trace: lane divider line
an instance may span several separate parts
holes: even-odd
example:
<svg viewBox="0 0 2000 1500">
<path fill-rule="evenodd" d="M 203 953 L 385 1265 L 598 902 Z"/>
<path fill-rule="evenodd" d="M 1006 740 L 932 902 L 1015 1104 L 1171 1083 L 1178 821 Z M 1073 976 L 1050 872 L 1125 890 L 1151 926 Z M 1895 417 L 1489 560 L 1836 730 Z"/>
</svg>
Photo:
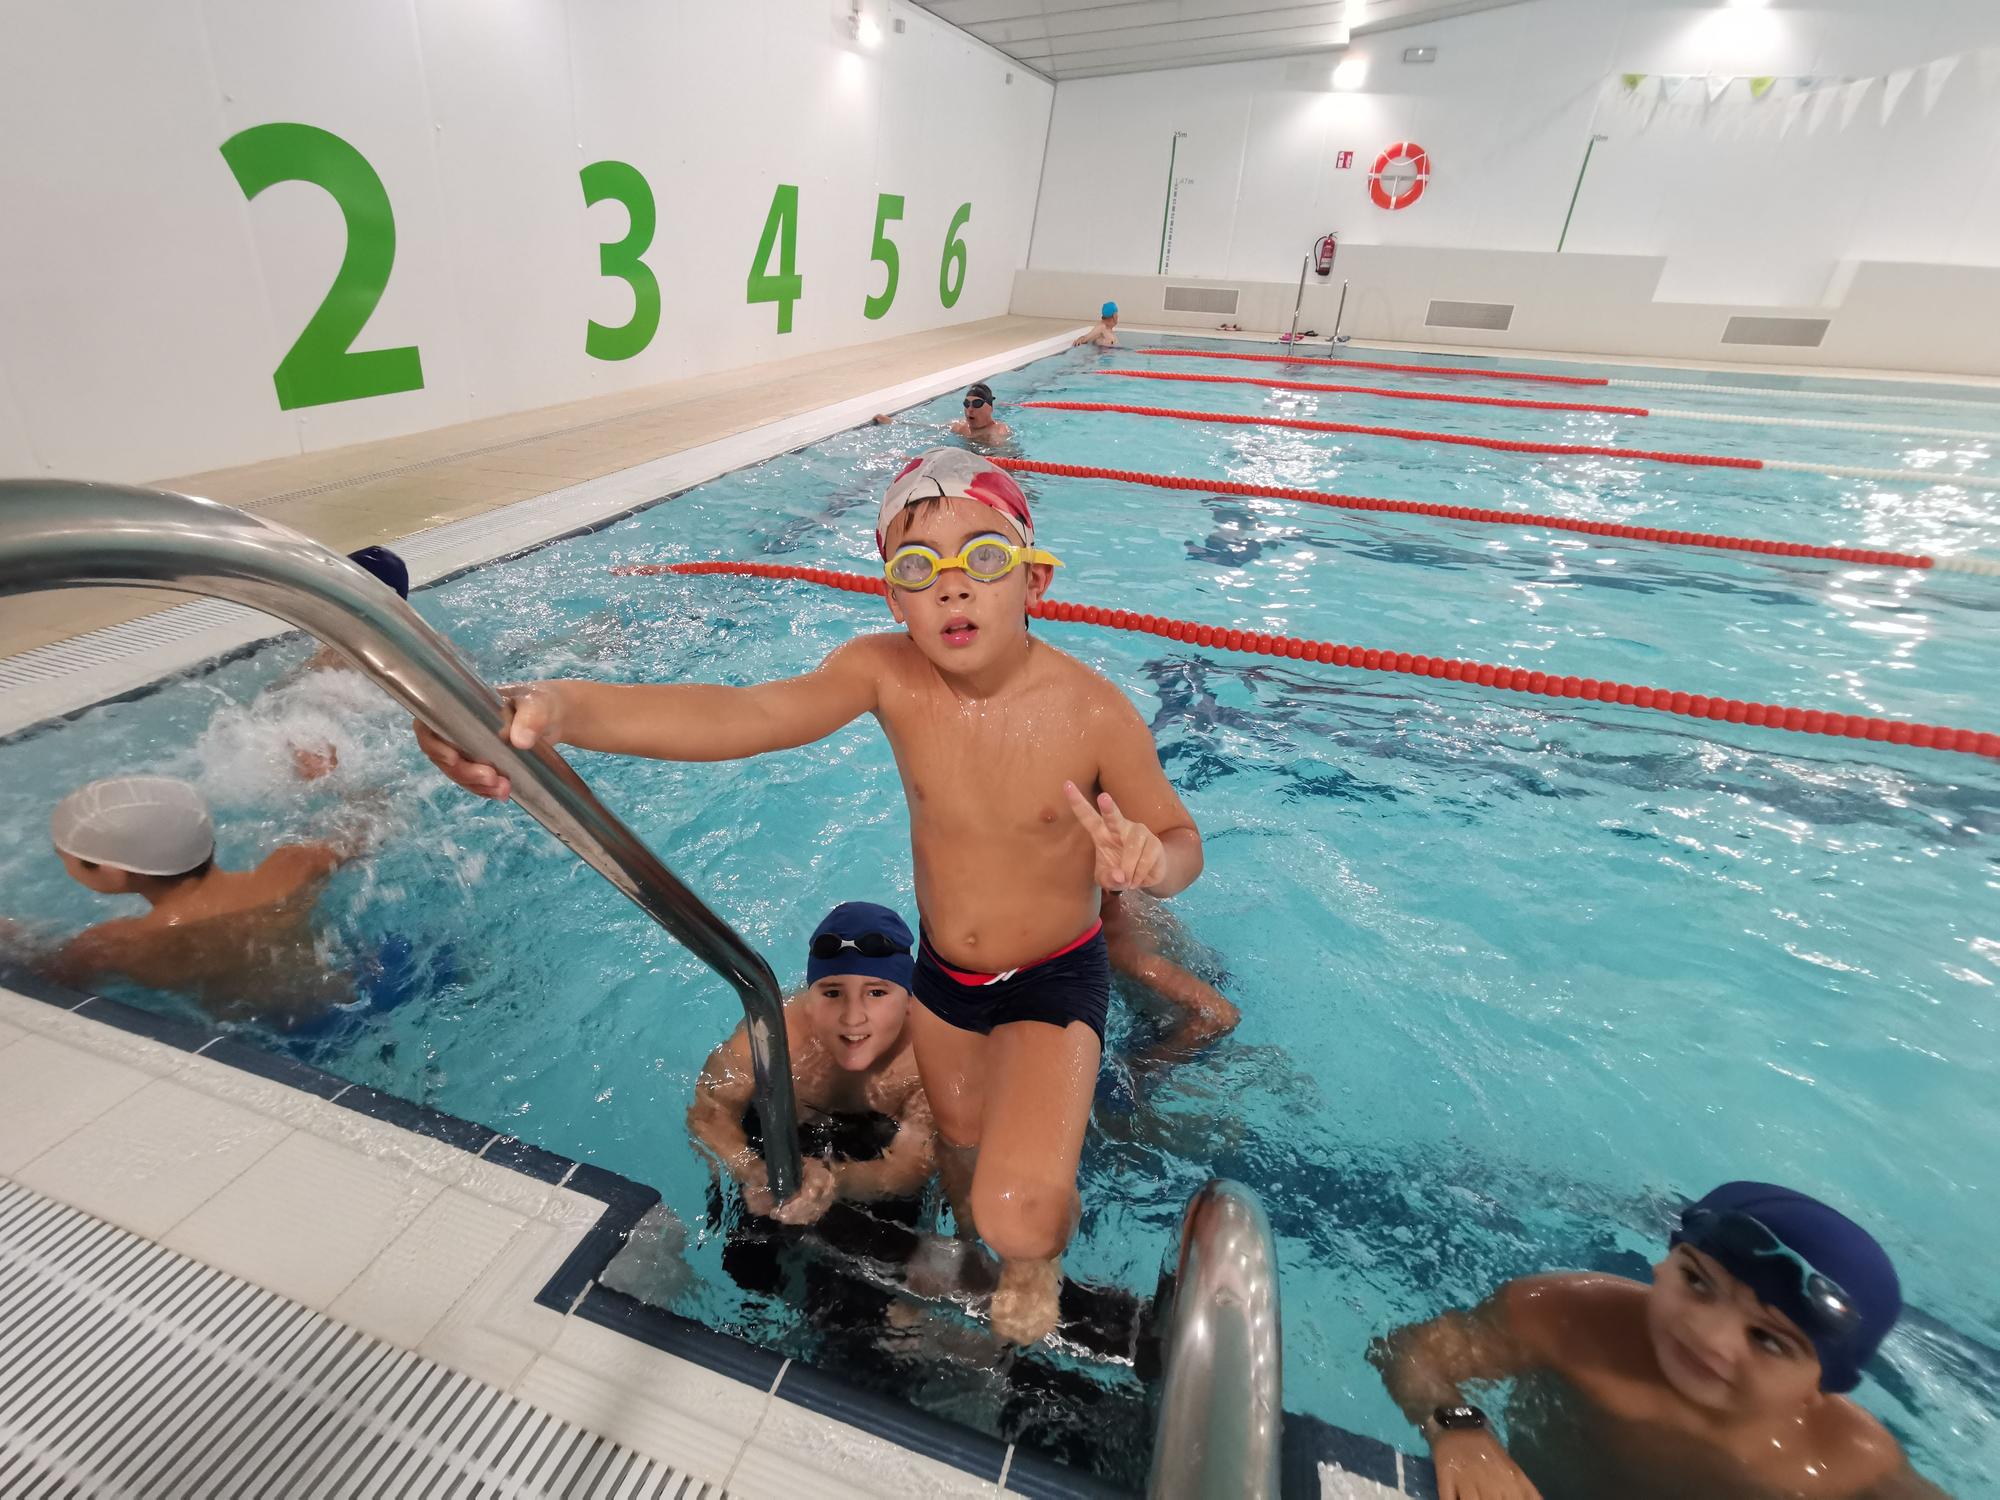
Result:
<svg viewBox="0 0 2000 1500">
<path fill-rule="evenodd" d="M 1209 625 L 1163 616 L 1064 601 L 1042 600 L 1029 604 L 1032 617 L 1154 635 L 1209 648 L 1411 676 L 1441 679 L 1548 697 L 1614 703 L 1694 719 L 1712 720 L 1829 737 L 1857 739 L 2000 758 L 2000 734 L 1914 723 L 1873 716 L 1810 710 L 1469 661 L 1369 648 Z M 883 595 L 887 589 L 883 578 L 812 567 L 735 561 L 694 562 L 616 566 L 614 576 L 735 576 L 803 582 L 863 595 Z"/>
<path fill-rule="evenodd" d="M 1914 469 L 1881 469 L 1808 463 L 1735 456 L 1682 453 L 1598 445 L 1546 443 L 1412 429 L 1249 414 L 1211 412 L 1120 404 L 1055 400 L 1036 400 L 1018 403 L 1019 408 L 1127 414 L 1181 420 L 1270 427 L 1341 434 L 1352 434 L 1471 447 L 1521 454 L 1565 456 L 1602 456 L 1625 460 L 1698 467 L 1784 471 L 1926 486 L 1941 484 L 1974 489 L 2000 489 L 2000 478 L 1979 474 L 1934 475 Z"/>
<path fill-rule="evenodd" d="M 1216 359 L 1380 370 L 1431 376 L 1486 378 L 1582 386 L 1678 391 L 1787 400 L 1863 401 L 1880 404 L 1949 406 L 2000 413 L 2000 401 L 1933 396 L 1726 386 L 1702 382 L 1681 382 L 1563 375 L 1514 370 L 1407 364 L 1282 354 L 1264 354 L 1158 347 L 1132 351 L 1145 356 Z"/>
<path fill-rule="evenodd" d="M 1954 561 L 1921 554 L 1695 532 L 1489 508 L 1377 498 L 1239 481 L 1206 479 L 996 456 L 990 461 L 1011 472 L 1111 481 L 1167 489 L 1270 498 L 1360 512 L 1403 514 L 1486 524 L 1548 529 L 1668 545 L 1915 569 L 1947 568 Z M 1987 567 L 2000 574 L 2000 563 L 1971 558 Z"/>
<path fill-rule="evenodd" d="M 1909 425 L 1882 425 L 1850 421 L 1753 415 L 1402 390 L 1357 385 L 1172 371 L 1107 368 L 1089 372 L 1099 376 L 1208 384 L 1234 384 L 1268 389 L 1349 394 L 1373 398 L 1531 410 L 1572 412 L 1700 422 L 1847 431 L 1859 433 L 2000 442 L 2000 433 Z"/>
</svg>

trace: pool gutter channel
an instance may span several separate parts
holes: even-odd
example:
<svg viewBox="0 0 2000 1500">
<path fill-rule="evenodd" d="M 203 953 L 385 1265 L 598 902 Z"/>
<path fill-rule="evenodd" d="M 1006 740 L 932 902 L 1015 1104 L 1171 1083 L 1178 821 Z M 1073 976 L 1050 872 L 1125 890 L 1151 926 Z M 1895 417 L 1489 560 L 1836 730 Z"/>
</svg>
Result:
<svg viewBox="0 0 2000 1500">
<path fill-rule="evenodd" d="M 602 1211 L 533 1300 L 563 1317 L 575 1316 L 744 1384 L 747 1390 L 768 1393 L 996 1485 L 1005 1473 L 1006 1491 L 1053 1500 L 1107 1500 L 1125 1493 L 1026 1442 L 1010 1443 L 853 1384 L 836 1373 L 779 1354 L 606 1286 L 599 1279 L 647 1212 L 663 1201 L 657 1189 L 590 1163 L 574 1161 L 492 1128 L 359 1084 L 246 1042 L 227 1032 L 156 1014 L 115 1000 L 66 989 L 12 965 L 0 964 L 0 985 L 25 998 L 263 1078 L 604 1204 Z M 1282 1500 L 1318 1500 L 1322 1465 L 1384 1486 L 1391 1492 L 1436 1500 L 1430 1463 L 1307 1415 L 1285 1413 Z"/>
</svg>

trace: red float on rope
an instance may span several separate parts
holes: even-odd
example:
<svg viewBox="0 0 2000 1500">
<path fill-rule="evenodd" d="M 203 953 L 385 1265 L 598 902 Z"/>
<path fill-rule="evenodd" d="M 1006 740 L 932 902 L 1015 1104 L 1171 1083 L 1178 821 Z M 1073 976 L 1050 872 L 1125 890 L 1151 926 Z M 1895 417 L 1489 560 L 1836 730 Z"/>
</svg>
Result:
<svg viewBox="0 0 2000 1500">
<path fill-rule="evenodd" d="M 1362 512 L 1405 514 L 1485 524 L 1533 527 L 1661 544 L 1918 569 L 1933 568 L 1934 559 L 1926 555 L 1684 531 L 1487 508 L 1377 498 L 1237 481 L 1194 478 L 997 456 L 990 461 L 1010 471 L 1112 481 L 1170 489 L 1271 498 Z"/>
<path fill-rule="evenodd" d="M 1507 379 L 1542 383 L 1599 387 L 1608 387 L 1612 382 L 1607 378 L 1474 368 L 1419 365 L 1288 355 L 1266 355 L 1237 352 L 1198 350 L 1179 348 L 1146 348 L 1134 351 L 1142 355 L 1345 367 L 1430 375 Z"/>
<path fill-rule="evenodd" d="M 1387 651 L 1221 627 L 1070 602 L 1042 600 L 1028 607 L 1033 617 L 1157 635 L 1212 648 L 1407 675 L 1436 677 L 1552 697 L 1608 702 L 1692 718 L 1717 720 L 1827 736 L 1865 739 L 2000 758 L 2000 734 L 1800 709 L 1480 663 Z M 730 575 L 801 581 L 854 593 L 880 595 L 886 591 L 884 579 L 819 568 L 726 561 L 623 566 L 612 570 L 615 575 Z"/>
<path fill-rule="evenodd" d="M 1288 429 L 1363 435 L 1482 448 L 1496 451 L 1567 456 L 1598 456 L 1702 467 L 1760 470 L 1765 467 L 1764 460 L 1733 456 L 1675 453 L 1594 445 L 1540 443 L 1468 435 L 1247 414 L 1205 412 L 1105 403 L 1058 401 L 1031 401 L 1018 404 L 1028 408 L 1121 413 L 1181 420 L 1281 427 Z"/>
<path fill-rule="evenodd" d="M 1421 199 L 1427 187 L 1431 172 L 1431 165 L 1426 150 L 1415 143 L 1404 141 L 1390 146 L 1378 156 L 1368 176 L 1368 186 L 1371 199 L 1377 207 L 1391 212 L 1406 209 Z"/>
</svg>

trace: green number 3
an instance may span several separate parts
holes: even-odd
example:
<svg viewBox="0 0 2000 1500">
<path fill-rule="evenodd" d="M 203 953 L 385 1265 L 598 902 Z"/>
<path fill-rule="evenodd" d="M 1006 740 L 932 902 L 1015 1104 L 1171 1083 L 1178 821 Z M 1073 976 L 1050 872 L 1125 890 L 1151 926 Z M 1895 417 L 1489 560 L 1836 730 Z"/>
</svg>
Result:
<svg viewBox="0 0 2000 1500">
<path fill-rule="evenodd" d="M 423 382 L 419 351 L 413 346 L 355 352 L 350 347 L 372 315 L 389 281 L 395 253 L 395 229 L 390 201 L 379 176 L 360 152 L 335 134 L 306 124 L 278 122 L 251 127 L 227 139 L 219 149 L 248 201 L 279 182 L 304 181 L 323 188 L 342 210 L 348 237 L 344 259 L 325 297 L 273 374 L 281 409 L 288 410 L 421 389 Z"/>
<path fill-rule="evenodd" d="M 657 278 L 641 258 L 650 247 L 656 228 L 656 203 L 646 178 L 632 165 L 616 160 L 599 160 L 580 169 L 586 208 L 610 198 L 627 208 L 630 229 L 622 240 L 600 244 L 600 269 L 602 276 L 622 279 L 632 288 L 633 314 L 625 324 L 613 327 L 590 320 L 586 338 L 586 352 L 592 357 L 609 361 L 628 359 L 645 350 L 657 331 L 661 316 L 661 292 Z"/>
</svg>

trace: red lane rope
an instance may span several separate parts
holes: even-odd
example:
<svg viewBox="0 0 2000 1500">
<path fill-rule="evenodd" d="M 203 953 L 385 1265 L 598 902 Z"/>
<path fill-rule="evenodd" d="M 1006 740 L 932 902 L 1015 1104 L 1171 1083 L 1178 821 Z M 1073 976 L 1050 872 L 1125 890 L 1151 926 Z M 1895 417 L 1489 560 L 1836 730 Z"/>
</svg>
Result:
<svg viewBox="0 0 2000 1500">
<path fill-rule="evenodd" d="M 1639 407 L 1407 391 L 1363 386 L 1300 381 L 1268 380 L 1250 376 L 1205 375 L 1187 372 L 1126 369 L 1097 369 L 1090 373 L 1101 376 L 1184 382 L 1238 384 L 1264 388 L 1352 394 L 1391 399 L 1535 410 L 1546 410 L 1648 417 L 1653 415 L 1650 409 Z"/>
<path fill-rule="evenodd" d="M 1135 351 L 1143 355 L 1185 358 L 1199 358 L 1344 367 L 1432 375 L 1508 379 L 1564 385 L 1606 387 L 1612 383 L 1608 378 L 1576 376 L 1506 370 L 1417 365 L 1286 355 L 1268 355 L 1173 348 L 1147 348 Z"/>
<path fill-rule="evenodd" d="M 1682 546 L 1921 569 L 1934 567 L 1934 559 L 1926 555 L 1664 529 L 1532 513 L 1434 503 L 1384 499 L 1238 481 L 1204 479 L 996 456 L 990 461 L 1010 471 L 1110 481 L 1211 494 L 1228 494 L 1279 499 L 1354 511 L 1416 515 L 1478 523 L 1541 528 Z"/>
<path fill-rule="evenodd" d="M 1558 698 L 1608 702 L 1686 717 L 1973 754 L 2000 759 L 2000 734 L 1927 725 L 1863 715 L 1831 713 L 1460 660 L 1344 645 L 1206 625 L 1168 617 L 1044 599 L 1028 606 L 1033 617 L 1150 634 L 1223 650 L 1452 681 Z M 726 575 L 806 582 L 859 594 L 880 595 L 886 591 L 884 579 L 809 567 L 729 561 L 624 566 L 611 570 L 618 575 Z"/>
<path fill-rule="evenodd" d="M 1120 404 L 1045 400 L 1018 403 L 1027 408 L 1119 413 L 1183 420 L 1280 427 L 1301 430 L 1364 435 L 1483 448 L 1502 452 L 1606 457 L 1703 467 L 1761 470 L 1766 466 L 1762 459 L 1730 456 L 1678 453 L 1595 445 L 1541 443 L 1419 430 L 1247 414 L 1219 413 Z"/>
</svg>

